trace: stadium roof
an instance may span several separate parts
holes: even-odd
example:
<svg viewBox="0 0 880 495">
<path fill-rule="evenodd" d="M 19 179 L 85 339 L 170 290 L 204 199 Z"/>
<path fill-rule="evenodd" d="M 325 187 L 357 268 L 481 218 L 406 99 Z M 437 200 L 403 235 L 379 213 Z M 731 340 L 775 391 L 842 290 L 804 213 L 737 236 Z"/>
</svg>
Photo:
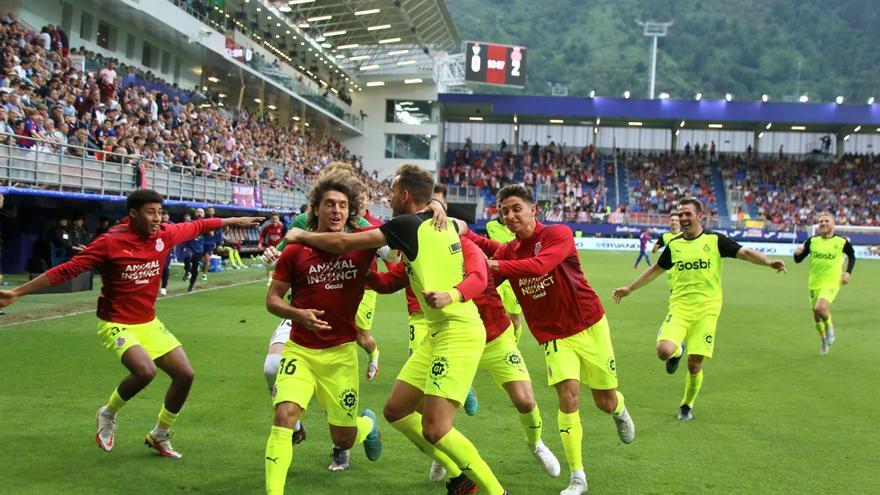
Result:
<svg viewBox="0 0 880 495">
<path fill-rule="evenodd" d="M 238 27 L 258 36 L 260 41 L 268 43 L 295 65 L 300 64 L 323 79 L 358 78 L 364 74 L 389 73 L 411 74 L 417 69 L 433 68 L 433 54 L 437 52 L 454 52 L 459 50 L 460 40 L 443 0 L 293 0 L 268 2 L 256 0 L 227 0 L 224 9 L 234 14 Z"/>
<path fill-rule="evenodd" d="M 467 121 L 472 117 L 480 116 L 484 122 L 513 123 L 513 116 L 517 114 L 518 122 L 529 124 L 546 124 L 593 125 L 596 118 L 601 118 L 601 126 L 625 126 L 636 120 L 642 127 L 678 128 L 683 120 L 689 128 L 719 124 L 725 129 L 755 131 L 764 130 L 769 123 L 773 124 L 773 130 L 790 130 L 814 132 L 851 132 L 856 126 L 863 126 L 865 130 L 873 132 L 880 127 L 880 104 L 784 103 L 753 101 L 699 100 L 650 100 L 607 98 L 490 95 L 442 94 L 438 96 L 444 121 Z"/>
</svg>

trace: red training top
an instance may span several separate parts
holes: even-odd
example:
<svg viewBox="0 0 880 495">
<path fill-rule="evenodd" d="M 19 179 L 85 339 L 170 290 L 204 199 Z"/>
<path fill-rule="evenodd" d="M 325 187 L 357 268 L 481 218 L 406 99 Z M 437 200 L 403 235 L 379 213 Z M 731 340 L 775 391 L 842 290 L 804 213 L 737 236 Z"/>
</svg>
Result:
<svg viewBox="0 0 880 495">
<path fill-rule="evenodd" d="M 598 322 L 605 313 L 601 301 L 584 276 L 579 260 L 572 231 L 564 225 L 546 226 L 538 222 L 532 236 L 524 240 L 517 237 L 508 243 L 504 244 L 481 237 L 469 231 L 466 237 L 474 241 L 489 255 L 499 262 L 499 275 L 508 279 L 521 305 L 531 332 L 540 344 L 579 333 Z"/>
<path fill-rule="evenodd" d="M 222 224 L 221 218 L 215 218 L 176 224 L 160 224 L 158 233 L 145 237 L 132 231 L 129 223 L 119 224 L 93 241 L 72 259 L 49 270 L 45 273 L 53 285 L 60 284 L 98 265 L 102 265 L 102 287 L 97 306 L 97 316 L 102 320 L 115 323 L 140 324 L 152 321 L 155 317 L 155 303 L 159 290 L 162 271 L 168 255 L 175 245 L 192 239 L 206 232 L 220 228 Z"/>
<path fill-rule="evenodd" d="M 301 309 L 324 310 L 323 315 L 319 317 L 332 327 L 331 331 L 312 332 L 295 320 L 292 324 L 290 337 L 296 344 L 313 349 L 326 349 L 357 340 L 357 331 L 354 319 L 364 292 L 367 274 L 376 254 L 376 249 L 358 250 L 340 255 L 324 252 L 299 243 L 288 245 L 282 253 L 275 270 L 274 279 L 291 285 L 291 306 Z"/>
<path fill-rule="evenodd" d="M 261 229 L 259 237 L 259 244 L 269 247 L 277 246 L 283 238 L 283 226 L 280 222 L 277 226 L 270 223 Z"/>
</svg>

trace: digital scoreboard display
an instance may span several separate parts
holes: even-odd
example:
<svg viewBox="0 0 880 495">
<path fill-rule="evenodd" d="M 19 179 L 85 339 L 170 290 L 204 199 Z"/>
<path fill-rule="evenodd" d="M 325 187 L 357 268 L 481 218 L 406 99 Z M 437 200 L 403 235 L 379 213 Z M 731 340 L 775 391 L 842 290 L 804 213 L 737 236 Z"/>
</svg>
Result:
<svg viewBox="0 0 880 495">
<path fill-rule="evenodd" d="M 526 47 L 502 45 L 489 43 L 466 41 L 465 59 L 466 71 L 465 80 L 471 82 L 518 87 L 525 87 Z"/>
</svg>

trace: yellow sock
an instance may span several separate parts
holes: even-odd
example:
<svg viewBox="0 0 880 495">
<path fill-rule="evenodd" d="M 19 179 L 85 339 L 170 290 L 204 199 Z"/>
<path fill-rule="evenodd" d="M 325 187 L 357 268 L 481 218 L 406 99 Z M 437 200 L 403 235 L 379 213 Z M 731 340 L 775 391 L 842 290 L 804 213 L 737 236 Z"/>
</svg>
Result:
<svg viewBox="0 0 880 495">
<path fill-rule="evenodd" d="M 118 392 L 118 389 L 115 389 L 112 393 L 108 401 L 107 405 L 107 409 L 114 414 L 124 406 L 128 402 L 124 399 L 122 399 Z"/>
<path fill-rule="evenodd" d="M 524 431 L 528 445 L 533 448 L 542 437 L 542 422 L 540 412 L 538 406 L 536 405 L 533 410 L 527 413 L 519 413 L 519 419 Z"/>
<path fill-rule="evenodd" d="M 436 448 L 444 453 L 457 464 L 467 477 L 479 485 L 481 492 L 490 495 L 504 495 L 504 489 L 487 464 L 480 456 L 479 452 L 467 438 L 457 430 L 453 428 L 435 444 Z"/>
<path fill-rule="evenodd" d="M 578 410 L 567 414 L 559 410 L 558 415 L 558 424 L 561 438 L 567 462 L 569 466 L 570 472 L 583 471 L 582 448 L 583 430 Z"/>
<path fill-rule="evenodd" d="M 675 353 L 670 357 L 674 358 L 678 358 L 681 357 L 683 353 L 683 349 L 681 345 L 679 344 L 678 343 Z"/>
<path fill-rule="evenodd" d="M 816 327 L 817 330 L 820 335 L 820 336 L 825 337 L 826 333 L 825 328 L 825 322 L 821 320 L 820 320 L 815 323 Z"/>
<path fill-rule="evenodd" d="M 374 425 L 372 419 L 366 416 L 360 416 L 356 419 L 357 435 L 356 433 L 355 445 L 361 444 L 372 430 Z"/>
<path fill-rule="evenodd" d="M 623 411 L 625 406 L 625 402 L 623 394 L 618 391 L 615 391 L 618 401 L 617 405 L 612 414 L 615 416 L 620 415 Z"/>
<path fill-rule="evenodd" d="M 240 254 L 238 250 L 232 249 L 231 254 L 234 258 L 235 263 L 239 265 L 243 265 L 243 263 Z"/>
<path fill-rule="evenodd" d="M 692 407 L 699 392 L 703 381 L 703 371 L 701 370 L 697 374 L 693 375 L 689 373 L 686 375 L 685 392 L 681 403 Z"/>
<path fill-rule="evenodd" d="M 267 495 L 283 495 L 287 473 L 293 457 L 293 449 L 292 440 L 293 430 L 288 428 L 277 426 L 272 426 L 269 438 L 267 442 L 265 457 L 266 489 Z"/>
<path fill-rule="evenodd" d="M 178 414 L 169 412 L 163 405 L 159 412 L 157 425 L 157 429 L 166 431 L 170 429 L 174 424 L 177 420 Z"/>
<path fill-rule="evenodd" d="M 827 320 L 825 320 L 825 322 L 826 328 L 831 329 L 833 326 L 831 315 L 831 313 L 829 312 Z"/>
<path fill-rule="evenodd" d="M 462 472 L 457 465 L 444 453 L 439 450 L 424 438 L 421 422 L 422 422 L 422 416 L 419 412 L 414 412 L 409 415 L 397 421 L 392 423 L 393 427 L 401 432 L 423 452 L 446 469 L 448 476 L 452 478 L 459 476 Z"/>
</svg>

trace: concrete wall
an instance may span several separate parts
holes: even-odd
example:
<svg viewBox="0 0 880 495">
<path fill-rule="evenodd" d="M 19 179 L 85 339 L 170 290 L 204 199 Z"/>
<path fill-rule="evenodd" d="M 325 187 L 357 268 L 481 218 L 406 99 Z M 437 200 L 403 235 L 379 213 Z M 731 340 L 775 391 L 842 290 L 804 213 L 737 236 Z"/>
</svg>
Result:
<svg viewBox="0 0 880 495">
<path fill-rule="evenodd" d="M 386 86 L 364 88 L 364 92 L 359 92 L 353 102 L 353 113 L 357 114 L 361 110 L 368 115 L 364 122 L 364 135 L 344 140 L 343 144 L 355 154 L 363 157 L 364 168 L 369 171 L 378 170 L 381 178 L 392 176 L 396 168 L 404 162 L 413 163 L 432 171 L 436 170 L 439 157 L 439 139 L 440 123 L 413 125 L 385 122 L 386 101 L 390 99 L 399 100 L 430 100 L 436 104 L 437 93 L 435 85 L 427 80 L 423 84 L 405 85 L 400 82 L 387 82 Z M 431 135 L 431 158 L 426 160 L 399 159 L 385 158 L 385 134 Z"/>
</svg>

